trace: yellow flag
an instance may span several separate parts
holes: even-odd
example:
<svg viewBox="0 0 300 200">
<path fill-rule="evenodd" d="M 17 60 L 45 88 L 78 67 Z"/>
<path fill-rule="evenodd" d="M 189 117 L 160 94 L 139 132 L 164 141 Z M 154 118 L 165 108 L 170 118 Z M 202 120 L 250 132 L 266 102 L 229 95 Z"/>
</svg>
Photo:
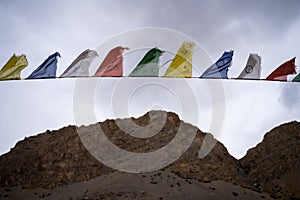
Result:
<svg viewBox="0 0 300 200">
<path fill-rule="evenodd" d="M 195 45 L 195 43 L 191 42 L 183 42 L 183 43 L 179 49 L 172 62 L 168 68 L 164 75 L 165 77 L 182 78 L 190 78 L 192 75 L 192 60 L 193 52 Z"/>
<path fill-rule="evenodd" d="M 20 80 L 20 73 L 28 64 L 28 62 L 25 55 L 17 56 L 14 54 L 4 66 L 0 71 L 0 80 Z"/>
</svg>

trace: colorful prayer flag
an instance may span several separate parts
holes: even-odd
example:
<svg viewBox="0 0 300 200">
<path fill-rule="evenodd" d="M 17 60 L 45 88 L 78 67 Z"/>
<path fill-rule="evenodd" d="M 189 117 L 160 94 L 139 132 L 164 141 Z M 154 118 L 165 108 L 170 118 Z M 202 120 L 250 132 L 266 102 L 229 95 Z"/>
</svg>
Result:
<svg viewBox="0 0 300 200">
<path fill-rule="evenodd" d="M 228 68 L 231 66 L 233 54 L 233 51 L 228 51 L 230 52 L 224 52 L 222 56 L 218 59 L 216 63 L 211 66 L 204 72 L 200 78 L 215 78 L 228 79 L 228 74 L 227 76 L 228 70 Z"/>
<path fill-rule="evenodd" d="M 146 53 L 146 54 L 138 64 L 136 68 L 128 75 L 132 77 L 137 76 L 154 77 L 158 77 L 159 73 L 159 59 L 160 57 L 163 53 L 164 52 L 157 48 L 153 48 Z"/>
<path fill-rule="evenodd" d="M 295 61 L 296 57 L 295 57 L 290 60 L 282 64 L 269 75 L 266 79 L 267 80 L 274 80 L 287 81 L 287 76 L 292 74 L 296 74 L 296 70 Z"/>
<path fill-rule="evenodd" d="M 300 82 L 300 73 L 295 77 L 294 78 L 292 81 L 295 82 Z"/>
<path fill-rule="evenodd" d="M 60 77 L 85 77 L 89 76 L 89 68 L 91 63 L 94 59 L 98 55 L 96 51 L 87 49 L 78 56 L 71 64 L 62 74 Z"/>
<path fill-rule="evenodd" d="M 57 63 L 58 62 L 57 57 L 61 57 L 59 53 L 57 52 L 48 57 L 36 70 L 32 72 L 30 76 L 25 79 L 31 79 L 48 78 L 54 78 L 56 77 Z"/>
<path fill-rule="evenodd" d="M 124 50 L 128 50 L 130 48 L 119 46 L 114 48 L 113 48 L 107 55 L 104 60 L 99 67 L 94 75 L 94 77 L 119 77 L 123 76 L 123 55 Z"/>
<path fill-rule="evenodd" d="M 260 79 L 261 71 L 261 57 L 257 54 L 250 54 L 245 68 L 244 69 L 238 77 L 240 79 Z"/>
<path fill-rule="evenodd" d="M 193 52 L 195 45 L 195 43 L 193 42 L 186 42 L 188 41 L 184 42 L 183 43 L 179 49 L 172 62 L 168 68 L 164 75 L 165 77 L 182 78 L 190 78 L 192 75 L 192 60 Z"/>
<path fill-rule="evenodd" d="M 28 67 L 28 62 L 25 55 L 17 56 L 14 54 L 3 67 L 0 71 L 0 80 L 18 80 L 22 79 L 20 77 L 21 70 L 23 70 L 27 65 Z"/>
</svg>

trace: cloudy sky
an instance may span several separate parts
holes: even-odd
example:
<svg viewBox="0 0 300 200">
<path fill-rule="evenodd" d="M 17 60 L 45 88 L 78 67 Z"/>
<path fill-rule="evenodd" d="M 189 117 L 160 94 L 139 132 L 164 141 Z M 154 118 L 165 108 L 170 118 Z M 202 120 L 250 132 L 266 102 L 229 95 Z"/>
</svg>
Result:
<svg viewBox="0 0 300 200">
<path fill-rule="evenodd" d="M 262 78 L 266 77 L 279 65 L 295 56 L 300 56 L 299 40 L 300 24 L 299 0 L 272 0 L 260 1 L 256 0 L 244 2 L 236 0 L 214 0 L 210 1 L 192 0 L 187 1 L 171 0 L 162 1 L 154 0 L 141 1 L 137 0 L 120 1 L 114 0 L 88 0 L 84 1 L 78 0 L 12 0 L 10 1 L 0 1 L 0 64 L 2 67 L 13 54 L 26 54 L 30 65 L 23 70 L 21 75 L 24 79 L 50 54 L 59 51 L 62 56 L 58 64 L 57 75 L 61 74 L 79 53 L 88 48 L 95 49 L 115 35 L 138 28 L 149 27 L 160 27 L 178 31 L 192 38 L 202 46 L 212 60 L 216 60 L 226 50 L 235 50 L 233 64 L 229 72 L 229 77 L 237 77 L 243 69 L 250 53 L 259 53 L 262 58 Z M 197 122 L 184 113 L 185 106 L 180 106 L 183 96 L 190 98 L 190 93 L 172 94 L 172 90 L 161 87 L 162 84 L 175 85 L 159 80 L 159 84 L 151 84 L 136 92 L 123 102 L 128 106 L 128 115 L 139 116 L 153 108 L 161 108 L 178 113 L 186 121 L 196 125 L 202 130 L 209 132 L 213 117 L 213 107 L 222 104 L 225 109 L 221 132 L 213 133 L 227 148 L 232 155 L 239 158 L 245 155 L 246 151 L 261 141 L 265 132 L 280 124 L 294 120 L 300 121 L 300 84 L 262 81 L 244 81 L 228 80 L 221 82 L 224 94 L 224 100 L 215 104 L 211 100 L 215 94 L 209 90 L 210 85 L 216 85 L 220 83 L 194 79 L 175 83 L 178 87 L 187 83 L 191 86 L 193 98 L 198 101 Z M 18 141 L 25 137 L 48 130 L 54 130 L 70 124 L 77 124 L 74 120 L 74 95 L 76 80 L 71 79 L 54 80 L 0 81 L 0 109 L 1 113 L 0 123 L 1 129 L 0 154 L 7 152 Z M 114 96 L 113 92 L 118 85 L 118 79 L 103 79 L 93 92 L 96 121 L 102 121 L 108 118 L 119 117 L 114 110 Z M 153 81 L 149 79 L 127 80 L 127 85 L 134 85 L 136 81 L 141 84 Z M 87 87 L 91 82 L 100 80 L 85 80 Z M 85 99 L 76 99 L 76 103 L 83 101 Z M 140 52 L 131 57 L 139 57 Z M 125 59 L 129 62 L 130 54 Z"/>
</svg>

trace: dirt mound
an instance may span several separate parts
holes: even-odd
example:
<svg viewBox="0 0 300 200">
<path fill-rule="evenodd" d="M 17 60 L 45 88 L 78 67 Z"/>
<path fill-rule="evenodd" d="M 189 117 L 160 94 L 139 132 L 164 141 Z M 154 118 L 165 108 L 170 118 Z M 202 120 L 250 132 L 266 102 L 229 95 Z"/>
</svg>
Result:
<svg viewBox="0 0 300 200">
<path fill-rule="evenodd" d="M 140 174 L 123 173 L 118 171 L 91 179 L 85 182 L 73 183 L 63 186 L 59 186 L 53 189 L 37 188 L 33 189 L 11 188 L 0 188 L 0 198 L 7 199 L 37 200 L 42 199 L 53 200 L 62 199 L 85 200 L 109 200 L 113 199 L 122 200 L 166 200 L 170 199 L 175 200 L 180 200 L 184 199 L 195 200 L 203 199 L 208 200 L 219 200 L 228 199 L 243 200 L 272 199 L 268 194 L 255 192 L 227 182 L 221 181 L 214 181 L 207 183 L 200 182 L 196 180 L 184 179 L 170 172 L 159 170 L 158 171 Z"/>
</svg>

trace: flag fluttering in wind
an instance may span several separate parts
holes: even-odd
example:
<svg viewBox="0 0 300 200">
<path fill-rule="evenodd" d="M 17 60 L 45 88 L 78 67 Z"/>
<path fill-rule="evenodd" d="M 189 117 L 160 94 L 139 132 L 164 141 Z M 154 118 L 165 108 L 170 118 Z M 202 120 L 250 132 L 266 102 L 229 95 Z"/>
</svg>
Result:
<svg viewBox="0 0 300 200">
<path fill-rule="evenodd" d="M 119 77 L 123 76 L 123 55 L 124 50 L 128 50 L 130 48 L 119 46 L 114 48 L 107 54 L 107 55 L 104 60 L 99 67 L 94 75 L 96 77 Z"/>
<path fill-rule="evenodd" d="M 300 73 L 295 77 L 294 78 L 292 81 L 293 82 L 300 82 Z"/>
<path fill-rule="evenodd" d="M 164 75 L 165 77 L 182 78 L 190 78 L 192 75 L 192 58 L 195 45 L 195 43 L 193 42 L 186 42 L 188 41 L 184 42 L 183 43 L 179 49 L 172 62 L 168 68 Z"/>
<path fill-rule="evenodd" d="M 30 76 L 25 79 L 31 79 L 48 78 L 56 78 L 57 62 L 58 62 L 57 57 L 61 57 L 59 53 L 57 52 L 48 57 L 36 70 L 32 72 Z"/>
<path fill-rule="evenodd" d="M 288 61 L 287 61 L 281 65 L 270 74 L 266 79 L 269 80 L 274 80 L 287 81 L 287 76 L 292 74 L 296 74 L 296 68 L 295 63 L 296 57 L 295 57 Z"/>
<path fill-rule="evenodd" d="M 17 56 L 14 54 L 3 67 L 0 71 L 0 80 L 20 80 L 20 76 L 21 70 L 23 70 L 27 65 L 28 67 L 28 62 L 25 55 Z"/>
<path fill-rule="evenodd" d="M 260 79 L 261 71 L 261 57 L 257 54 L 250 54 L 245 68 L 244 69 L 238 77 L 240 79 Z"/>
<path fill-rule="evenodd" d="M 71 64 L 62 74 L 60 77 L 85 77 L 89 76 L 89 68 L 91 63 L 94 59 L 97 55 L 98 56 L 97 52 L 93 50 L 87 49 L 78 56 Z"/>
<path fill-rule="evenodd" d="M 158 77 L 159 73 L 159 59 L 160 57 L 164 52 L 157 48 L 153 48 L 146 53 L 146 54 L 138 64 L 136 68 L 128 75 L 132 77 L 136 76 L 143 77 L 143 76 L 148 77 Z"/>
<path fill-rule="evenodd" d="M 228 51 L 230 52 L 224 52 L 222 56 L 216 61 L 216 63 L 211 66 L 202 74 L 200 78 L 215 78 L 228 79 L 228 74 L 227 76 L 228 70 L 228 68 L 231 66 L 233 54 L 233 51 Z"/>
<path fill-rule="evenodd" d="M 192 78 L 192 61 L 194 52 L 195 44 L 194 42 L 184 41 L 181 45 L 173 59 L 166 62 L 172 61 L 165 73 L 163 77 L 182 78 Z M 96 77 L 123 77 L 123 54 L 125 50 L 129 50 L 129 48 L 120 46 L 117 46 L 110 50 L 93 76 Z M 158 77 L 160 69 L 160 58 L 164 52 L 164 51 L 156 47 L 148 51 L 129 75 L 129 77 Z M 89 77 L 89 69 L 94 60 L 98 55 L 96 51 L 94 50 L 87 49 L 80 54 L 61 75 L 60 78 L 69 77 Z M 228 79 L 228 72 L 233 60 L 234 50 L 229 51 L 225 51 L 218 60 L 204 71 L 204 73 L 198 78 Z M 13 55 L 2 68 L 0 71 L 0 80 L 21 80 L 20 73 L 28 64 L 28 62 L 25 55 L 17 56 L 14 53 Z M 56 74 L 59 52 L 56 52 L 48 57 L 42 64 L 29 75 L 26 79 L 56 78 Z M 248 58 L 246 65 L 243 70 L 237 78 L 238 79 L 244 79 L 261 80 L 261 57 L 257 54 L 251 53 Z M 287 81 L 287 76 L 289 75 L 296 74 L 296 56 L 290 60 L 286 61 L 277 68 L 264 80 L 283 81 Z M 300 82 L 300 73 L 292 79 L 292 82 Z"/>
</svg>

